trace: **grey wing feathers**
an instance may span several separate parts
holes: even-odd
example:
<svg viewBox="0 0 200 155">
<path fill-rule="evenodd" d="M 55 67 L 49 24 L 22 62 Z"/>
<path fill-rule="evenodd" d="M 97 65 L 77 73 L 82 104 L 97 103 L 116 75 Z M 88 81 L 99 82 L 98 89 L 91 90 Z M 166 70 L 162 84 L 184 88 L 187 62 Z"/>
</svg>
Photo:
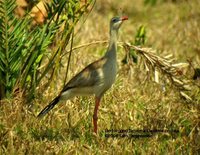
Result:
<svg viewBox="0 0 200 155">
<path fill-rule="evenodd" d="M 104 63 L 105 63 L 105 59 L 103 58 L 89 65 L 75 76 L 67 83 L 62 91 L 62 92 L 68 90 L 68 89 L 76 87 L 76 88 L 81 87 L 89 87 L 101 82 L 103 77 L 99 75 L 99 71 Z"/>
</svg>

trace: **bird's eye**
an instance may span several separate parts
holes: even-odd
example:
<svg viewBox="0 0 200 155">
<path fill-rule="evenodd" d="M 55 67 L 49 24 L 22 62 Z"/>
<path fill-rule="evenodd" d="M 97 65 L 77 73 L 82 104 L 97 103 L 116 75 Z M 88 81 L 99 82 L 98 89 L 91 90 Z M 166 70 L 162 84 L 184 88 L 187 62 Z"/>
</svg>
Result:
<svg viewBox="0 0 200 155">
<path fill-rule="evenodd" d="M 111 21 L 113 22 L 117 22 L 117 18 L 115 18 Z"/>
</svg>

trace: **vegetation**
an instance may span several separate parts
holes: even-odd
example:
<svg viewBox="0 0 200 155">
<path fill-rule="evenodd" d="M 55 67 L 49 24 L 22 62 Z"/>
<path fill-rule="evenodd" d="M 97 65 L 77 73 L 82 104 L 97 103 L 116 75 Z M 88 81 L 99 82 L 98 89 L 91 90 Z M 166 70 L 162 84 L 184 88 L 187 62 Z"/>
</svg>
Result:
<svg viewBox="0 0 200 155">
<path fill-rule="evenodd" d="M 1 5 L 1 26 L 1 36 L 0 40 L 1 44 L 1 51 L 0 64 L 1 71 L 0 75 L 1 79 L 0 87 L 1 89 L 0 98 L 9 97 L 13 93 L 14 89 L 22 89 L 28 93 L 27 96 L 31 98 L 35 96 L 36 89 L 40 84 L 41 81 L 47 74 L 51 70 L 53 77 L 54 73 L 51 69 L 57 70 L 62 57 L 60 57 L 61 53 L 65 48 L 68 44 L 73 32 L 74 27 L 84 13 L 88 6 L 91 2 L 86 3 L 81 6 L 78 1 L 59 1 L 55 0 L 50 3 L 46 3 L 47 15 L 46 21 L 43 25 L 34 27 L 31 24 L 30 12 L 21 19 L 14 16 L 14 11 L 16 7 L 15 1 L 13 0 L 5 1 L 0 1 Z M 54 44 L 59 45 L 52 49 L 48 48 Z M 45 80 L 47 83 L 53 79 L 51 78 L 46 78 Z M 42 67 L 44 61 L 48 64 Z M 57 42 L 57 37 L 59 35 L 60 39 Z M 58 30 L 63 28 L 62 33 Z M 53 66 L 57 63 L 56 67 Z"/>
<path fill-rule="evenodd" d="M 54 0 L 45 4 L 47 12 L 44 23 L 34 24 L 31 15 L 31 7 L 27 7 L 26 14 L 22 17 L 16 17 L 16 5 L 14 0 L 0 0 L 0 111 L 0 154 L 133 154 L 197 154 L 200 150 L 200 83 L 197 72 L 200 64 L 199 44 L 200 40 L 200 19 L 199 0 L 187 1 L 183 0 L 179 1 L 150 0 L 136 1 L 132 4 L 129 0 L 121 1 L 108 0 L 98 1 Z M 118 8 L 123 8 L 125 14 L 129 16 L 129 20 L 123 24 L 120 32 L 118 58 L 119 72 L 116 82 L 103 98 L 99 113 L 99 135 L 93 134 L 92 118 L 94 105 L 94 97 L 78 97 L 60 104 L 42 120 L 35 119 L 38 112 L 59 93 L 65 83 L 86 65 L 102 56 L 105 52 L 110 18 L 119 13 Z"/>
</svg>

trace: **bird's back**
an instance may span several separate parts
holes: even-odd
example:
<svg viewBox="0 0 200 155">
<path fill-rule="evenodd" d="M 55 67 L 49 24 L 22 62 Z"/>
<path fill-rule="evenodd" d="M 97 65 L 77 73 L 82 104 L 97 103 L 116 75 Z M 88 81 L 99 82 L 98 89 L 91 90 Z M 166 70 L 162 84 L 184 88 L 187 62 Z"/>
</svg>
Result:
<svg viewBox="0 0 200 155">
<path fill-rule="evenodd" d="M 114 82 L 116 75 L 117 69 L 115 60 L 111 59 L 107 57 L 104 57 L 90 64 L 75 76 L 66 84 L 62 92 L 66 91 L 71 89 L 71 91 L 73 90 L 75 94 L 82 95 L 89 95 L 94 94 L 97 96 L 101 95 L 103 93 L 108 89 L 109 89 Z"/>
</svg>

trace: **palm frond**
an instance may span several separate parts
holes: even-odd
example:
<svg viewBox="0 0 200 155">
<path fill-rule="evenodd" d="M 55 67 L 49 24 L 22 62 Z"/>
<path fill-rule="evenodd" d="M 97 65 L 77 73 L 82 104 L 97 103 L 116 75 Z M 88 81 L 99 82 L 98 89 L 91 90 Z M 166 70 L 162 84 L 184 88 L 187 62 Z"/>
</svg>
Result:
<svg viewBox="0 0 200 155">
<path fill-rule="evenodd" d="M 23 31 L 24 27 L 26 24 L 18 20 L 14 16 L 13 12 L 16 7 L 15 0 L 1 0 L 0 3 L 0 54 L 0 76 L 1 80 L 0 84 L 1 86 L 0 88 L 2 89 L 1 91 L 5 92 L 8 97 L 12 90 L 12 88 L 16 80 L 16 75 L 19 73 L 21 50 L 20 50 L 22 45 L 19 39 L 22 34 L 23 36 Z M 2 98 L 2 94 L 1 96 L 0 98 Z"/>
<path fill-rule="evenodd" d="M 138 55 L 140 55 L 143 60 L 144 65 L 147 70 L 149 71 L 153 71 L 155 76 L 155 81 L 159 82 L 159 72 L 168 78 L 171 82 L 179 91 L 181 96 L 188 100 L 188 101 L 192 101 L 192 99 L 188 94 L 187 96 L 186 91 L 190 91 L 191 89 L 191 80 L 190 80 L 183 76 L 180 75 L 182 74 L 179 68 L 189 64 L 185 63 L 173 63 L 173 59 L 170 57 L 173 55 L 169 55 L 165 57 L 158 56 L 155 51 L 150 48 L 142 48 L 132 45 L 128 43 L 124 43 L 123 45 L 124 49 L 129 51 L 129 50 L 133 49 L 137 51 Z"/>
</svg>

